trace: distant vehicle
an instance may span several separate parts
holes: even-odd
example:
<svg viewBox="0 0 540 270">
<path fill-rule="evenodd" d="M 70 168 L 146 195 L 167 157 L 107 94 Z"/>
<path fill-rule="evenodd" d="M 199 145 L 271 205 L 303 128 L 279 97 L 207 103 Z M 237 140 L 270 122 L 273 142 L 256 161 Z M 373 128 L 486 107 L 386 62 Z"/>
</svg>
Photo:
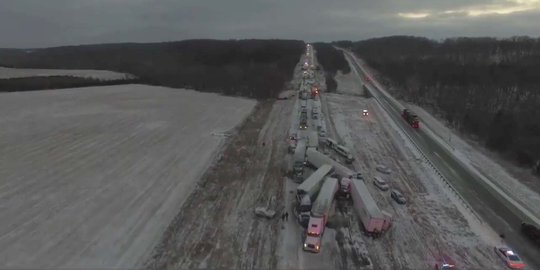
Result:
<svg viewBox="0 0 540 270">
<path fill-rule="evenodd" d="M 289 98 L 285 96 L 282 97 L 278 97 L 277 100 L 286 100 Z"/>
<path fill-rule="evenodd" d="M 380 189 L 380 190 L 385 191 L 389 190 L 389 185 L 381 178 L 377 176 L 375 176 L 373 181 L 374 185 Z"/>
<path fill-rule="evenodd" d="M 364 117 L 365 116 L 368 116 L 368 110 L 366 109 L 364 109 L 362 113 Z"/>
<path fill-rule="evenodd" d="M 441 254 L 436 258 L 435 269 L 436 270 L 452 270 L 456 269 L 455 263 L 449 256 L 445 254 Z"/>
<path fill-rule="evenodd" d="M 296 139 L 291 139 L 293 140 L 288 140 L 289 145 L 288 146 L 288 152 L 290 153 L 294 153 L 297 145 L 297 143 Z"/>
<path fill-rule="evenodd" d="M 367 82 L 371 82 L 372 80 L 372 79 L 369 75 L 365 75 L 364 78 L 365 81 Z"/>
<path fill-rule="evenodd" d="M 494 247 L 494 250 L 496 254 L 500 257 L 509 268 L 516 269 L 523 269 L 525 266 L 524 262 L 521 259 L 516 253 L 507 247 L 504 247 L 500 246 L 498 247 Z"/>
<path fill-rule="evenodd" d="M 311 98 L 314 99 L 319 95 L 319 89 L 316 87 L 312 87 L 311 92 Z"/>
<path fill-rule="evenodd" d="M 401 192 L 395 189 L 394 188 L 391 192 L 391 198 L 395 200 L 397 203 L 402 204 L 406 204 L 407 201 Z"/>
<path fill-rule="evenodd" d="M 322 129 L 319 131 L 319 136 L 322 137 L 326 137 L 326 131 Z"/>
<path fill-rule="evenodd" d="M 419 128 L 419 123 L 418 116 L 410 111 L 406 109 L 405 108 L 402 112 L 402 116 L 410 125 L 412 127 L 416 129 Z"/>
<path fill-rule="evenodd" d="M 531 240 L 538 246 L 540 246 L 540 229 L 535 226 L 534 225 L 523 222 L 521 225 L 521 231 L 525 236 Z"/>
</svg>

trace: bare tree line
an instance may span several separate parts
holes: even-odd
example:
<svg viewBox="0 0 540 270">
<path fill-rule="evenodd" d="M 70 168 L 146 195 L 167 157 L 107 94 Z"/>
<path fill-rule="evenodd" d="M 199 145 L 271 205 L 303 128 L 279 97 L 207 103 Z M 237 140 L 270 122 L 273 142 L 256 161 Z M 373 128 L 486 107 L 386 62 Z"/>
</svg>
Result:
<svg viewBox="0 0 540 270">
<path fill-rule="evenodd" d="M 17 49 L 0 49 L 0 66 L 24 68 L 94 69 L 101 69 L 133 74 L 143 82 L 158 85 L 180 88 L 187 88 L 236 96 L 243 96 L 253 98 L 267 98 L 276 97 L 290 79 L 304 49 L 304 42 L 293 40 L 187 40 L 186 41 L 159 43 L 130 43 L 71 46 L 29 50 Z"/>
<path fill-rule="evenodd" d="M 391 86 L 393 94 L 411 102 L 430 108 L 441 115 L 460 131 L 472 135 L 490 148 L 501 153 L 523 166 L 533 166 L 535 171 L 540 172 L 539 160 L 540 154 L 540 38 L 516 37 L 504 39 L 486 38 L 455 38 L 436 41 L 420 37 L 394 36 L 355 42 L 346 41 L 336 42 L 338 46 L 350 48 L 384 76 L 380 78 L 387 86 Z"/>
</svg>

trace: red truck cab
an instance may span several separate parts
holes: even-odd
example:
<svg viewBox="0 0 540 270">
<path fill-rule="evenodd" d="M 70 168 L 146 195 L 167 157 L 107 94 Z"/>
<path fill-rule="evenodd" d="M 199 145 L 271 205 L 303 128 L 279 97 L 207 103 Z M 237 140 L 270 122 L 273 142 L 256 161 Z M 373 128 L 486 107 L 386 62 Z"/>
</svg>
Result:
<svg viewBox="0 0 540 270">
<path fill-rule="evenodd" d="M 315 217 L 310 217 L 308 226 L 306 232 L 306 236 L 303 249 L 306 251 L 314 252 L 316 253 L 320 252 L 321 241 L 322 233 L 324 232 L 325 224 L 325 218 L 323 217 L 319 218 Z"/>
</svg>

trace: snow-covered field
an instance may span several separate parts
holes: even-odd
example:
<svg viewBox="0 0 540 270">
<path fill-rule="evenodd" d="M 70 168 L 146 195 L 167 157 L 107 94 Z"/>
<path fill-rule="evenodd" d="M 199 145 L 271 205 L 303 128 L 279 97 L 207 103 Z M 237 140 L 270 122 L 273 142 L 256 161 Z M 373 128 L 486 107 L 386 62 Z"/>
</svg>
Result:
<svg viewBox="0 0 540 270">
<path fill-rule="evenodd" d="M 363 92 L 362 85 L 363 85 L 361 80 L 360 77 L 355 74 L 353 70 L 347 74 L 343 74 L 339 70 L 335 77 L 336 81 L 338 81 L 339 82 L 337 87 L 336 92 L 341 94 L 356 95 L 362 95 L 364 91 Z"/>
<path fill-rule="evenodd" d="M 538 217 L 540 217 L 540 208 L 537 206 L 540 205 L 540 184 L 540 180 L 530 173 L 504 162 L 500 162 L 506 165 L 505 168 L 495 161 L 497 157 L 484 148 L 471 141 L 467 141 L 460 138 L 455 131 L 450 129 L 437 119 L 420 107 L 410 104 L 409 107 L 417 113 L 424 124 L 450 149 L 466 164 L 470 164 L 478 171 L 502 189 L 515 200 L 525 206 Z M 515 174 L 511 174 L 506 170 L 510 167 L 515 167 L 510 169 L 514 170 Z"/>
<path fill-rule="evenodd" d="M 136 76 L 129 74 L 110 71 L 104 70 L 73 70 L 51 69 L 35 69 L 13 68 L 0 67 L 0 79 L 2 79 L 32 77 L 59 76 L 69 76 L 86 78 L 90 78 L 102 80 L 108 80 L 131 79 Z"/>
<path fill-rule="evenodd" d="M 255 101 L 185 90 L 139 85 L 95 87 L 49 91 L 0 94 L 0 248 L 0 268 L 77 268 L 92 269 L 132 268 L 140 266 L 150 253 L 206 169 L 221 150 L 227 134 L 251 112 L 255 105 Z M 194 222 L 205 219 L 199 216 Z"/>
</svg>

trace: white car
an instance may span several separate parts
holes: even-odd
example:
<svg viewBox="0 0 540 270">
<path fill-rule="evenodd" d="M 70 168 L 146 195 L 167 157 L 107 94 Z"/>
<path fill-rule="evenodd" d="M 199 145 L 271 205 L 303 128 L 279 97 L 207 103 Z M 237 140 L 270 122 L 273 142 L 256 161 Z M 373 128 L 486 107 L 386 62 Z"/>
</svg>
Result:
<svg viewBox="0 0 540 270">
<path fill-rule="evenodd" d="M 511 250 L 510 248 L 506 247 L 499 246 L 494 248 L 495 253 L 500 257 L 509 268 L 516 269 L 523 269 L 525 266 L 524 262 L 521 259 L 518 255 L 518 254 Z"/>
<path fill-rule="evenodd" d="M 366 109 L 364 109 L 362 113 L 364 117 L 365 116 L 368 116 L 368 110 Z"/>
<path fill-rule="evenodd" d="M 381 178 L 377 176 L 375 176 L 374 179 L 373 184 L 380 189 L 380 190 L 385 191 L 389 190 L 389 185 Z"/>
<path fill-rule="evenodd" d="M 407 201 L 403 195 L 399 190 L 393 189 L 391 192 L 391 198 L 395 200 L 398 204 L 406 204 Z"/>
</svg>

